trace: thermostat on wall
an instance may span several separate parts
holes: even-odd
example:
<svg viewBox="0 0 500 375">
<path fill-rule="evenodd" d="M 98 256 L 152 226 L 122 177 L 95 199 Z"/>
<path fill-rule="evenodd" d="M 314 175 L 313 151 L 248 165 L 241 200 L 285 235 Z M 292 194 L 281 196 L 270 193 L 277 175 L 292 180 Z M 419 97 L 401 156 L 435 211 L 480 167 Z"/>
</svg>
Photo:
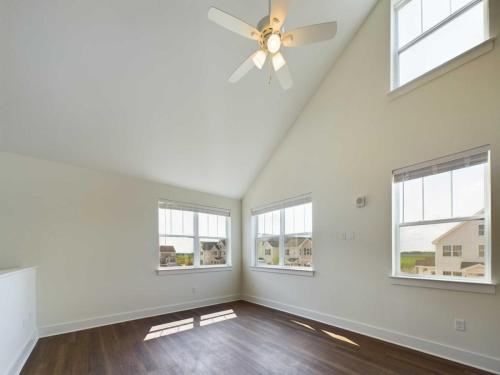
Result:
<svg viewBox="0 0 500 375">
<path fill-rule="evenodd" d="M 367 197 L 364 196 L 356 198 L 356 207 L 359 208 L 365 207 L 366 203 L 366 198 Z"/>
</svg>

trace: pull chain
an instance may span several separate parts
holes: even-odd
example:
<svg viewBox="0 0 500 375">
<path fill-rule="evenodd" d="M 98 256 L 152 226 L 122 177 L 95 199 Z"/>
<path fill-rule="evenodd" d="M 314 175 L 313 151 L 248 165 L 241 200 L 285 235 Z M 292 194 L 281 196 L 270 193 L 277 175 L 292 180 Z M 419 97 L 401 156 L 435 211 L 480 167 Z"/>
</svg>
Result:
<svg viewBox="0 0 500 375">
<path fill-rule="evenodd" d="M 270 60 L 268 65 L 269 67 L 269 78 L 268 83 L 270 86 L 272 79 L 272 70 Z"/>
</svg>

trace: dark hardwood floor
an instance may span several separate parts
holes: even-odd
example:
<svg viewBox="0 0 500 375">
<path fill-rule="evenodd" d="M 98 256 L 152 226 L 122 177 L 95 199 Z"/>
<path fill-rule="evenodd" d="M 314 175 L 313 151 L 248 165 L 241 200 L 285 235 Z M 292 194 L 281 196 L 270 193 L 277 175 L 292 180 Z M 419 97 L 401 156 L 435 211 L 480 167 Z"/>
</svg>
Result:
<svg viewBox="0 0 500 375">
<path fill-rule="evenodd" d="M 320 323 L 242 301 L 229 303 L 143 319 L 39 339 L 21 374 L 146 374 L 150 375 L 175 374 L 364 374 L 487 374 L 482 371 Z"/>
</svg>

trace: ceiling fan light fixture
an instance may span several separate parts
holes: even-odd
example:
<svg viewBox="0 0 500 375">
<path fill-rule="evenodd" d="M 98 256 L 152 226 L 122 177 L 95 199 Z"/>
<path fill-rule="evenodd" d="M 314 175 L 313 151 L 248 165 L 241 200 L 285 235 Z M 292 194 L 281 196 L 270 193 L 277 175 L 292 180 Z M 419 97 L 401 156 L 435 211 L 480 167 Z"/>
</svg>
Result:
<svg viewBox="0 0 500 375">
<path fill-rule="evenodd" d="M 259 50 L 253 55 L 252 60 L 254 64 L 259 70 L 262 69 L 267 57 L 267 55 L 263 50 Z"/>
<path fill-rule="evenodd" d="M 274 70 L 277 71 L 281 69 L 286 63 L 286 62 L 282 54 L 278 52 L 272 58 L 272 62 Z"/>
<path fill-rule="evenodd" d="M 266 42 L 266 46 L 269 52 L 274 54 L 278 52 L 281 46 L 281 39 L 279 35 L 277 34 L 271 34 L 268 38 Z"/>
</svg>

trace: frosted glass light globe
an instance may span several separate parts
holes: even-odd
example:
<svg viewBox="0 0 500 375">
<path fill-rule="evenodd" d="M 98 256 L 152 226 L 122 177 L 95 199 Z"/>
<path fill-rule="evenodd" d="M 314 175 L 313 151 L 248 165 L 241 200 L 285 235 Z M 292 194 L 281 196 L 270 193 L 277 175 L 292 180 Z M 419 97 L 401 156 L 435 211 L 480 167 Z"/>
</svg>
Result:
<svg viewBox="0 0 500 375">
<path fill-rule="evenodd" d="M 281 40 L 280 36 L 276 34 L 273 34 L 269 36 L 266 43 L 268 51 L 273 54 L 279 51 L 279 50 L 281 46 Z"/>
</svg>

